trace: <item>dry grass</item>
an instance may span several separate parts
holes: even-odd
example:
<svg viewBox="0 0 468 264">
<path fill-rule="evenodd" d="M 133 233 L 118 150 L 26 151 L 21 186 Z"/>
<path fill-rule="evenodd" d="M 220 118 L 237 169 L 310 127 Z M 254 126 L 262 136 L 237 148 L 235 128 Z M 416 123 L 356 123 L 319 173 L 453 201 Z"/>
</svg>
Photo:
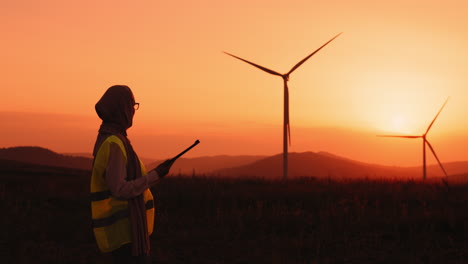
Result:
<svg viewBox="0 0 468 264">
<path fill-rule="evenodd" d="M 424 183 L 413 181 L 375 181 L 369 180 L 338 182 L 325 180 L 301 179 L 282 181 L 255 179 L 229 179 L 194 177 L 169 177 L 153 189 L 157 208 L 156 229 L 152 239 L 154 263 L 465 263 L 468 258 L 468 186 L 448 187 L 438 183 Z M 106 263 L 109 259 L 98 252 L 91 232 L 89 206 L 86 195 L 89 179 L 87 175 L 78 175 L 74 179 L 53 181 L 46 178 L 28 179 L 11 175 L 1 175 L 0 193 L 3 215 L 1 224 L 5 229 L 2 233 L 1 245 L 8 248 L 0 251 L 1 257 L 12 263 Z"/>
</svg>

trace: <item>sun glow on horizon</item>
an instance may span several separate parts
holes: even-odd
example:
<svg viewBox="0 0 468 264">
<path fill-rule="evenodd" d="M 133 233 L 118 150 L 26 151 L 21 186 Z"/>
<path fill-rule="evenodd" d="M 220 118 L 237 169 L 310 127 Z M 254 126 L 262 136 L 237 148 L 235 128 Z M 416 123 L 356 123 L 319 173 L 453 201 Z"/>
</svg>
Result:
<svg viewBox="0 0 468 264">
<path fill-rule="evenodd" d="M 406 116 L 402 115 L 394 115 L 391 119 L 389 125 L 388 130 L 395 133 L 407 134 L 411 134 L 413 131 L 409 126 L 409 122 Z"/>
<path fill-rule="evenodd" d="M 423 134 L 418 131 L 411 120 L 407 115 L 401 114 L 394 114 L 382 119 L 380 123 L 376 124 L 376 128 L 379 134 L 380 133 L 395 135 L 418 135 Z"/>
</svg>

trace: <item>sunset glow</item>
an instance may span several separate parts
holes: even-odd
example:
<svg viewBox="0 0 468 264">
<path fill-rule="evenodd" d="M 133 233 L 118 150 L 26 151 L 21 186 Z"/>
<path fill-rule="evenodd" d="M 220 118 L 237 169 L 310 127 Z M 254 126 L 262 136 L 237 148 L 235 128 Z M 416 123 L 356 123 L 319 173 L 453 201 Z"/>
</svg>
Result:
<svg viewBox="0 0 468 264">
<path fill-rule="evenodd" d="M 394 131 L 392 132 L 403 133 L 409 133 L 408 125 L 408 121 L 404 116 L 398 115 L 394 115 L 391 121 L 390 128 Z"/>
<path fill-rule="evenodd" d="M 141 1 L 137 3 L 125 1 L 42 1 L 21 0 L 2 2 L 0 25 L 4 40 L 0 47 L 3 86 L 2 90 L 0 146 L 39 145 L 60 152 L 90 152 L 99 124 L 93 106 L 108 87 L 115 84 L 125 84 L 131 87 L 140 106 L 129 135 L 141 155 L 158 158 L 170 156 L 198 138 L 203 143 L 186 156 L 221 155 L 272 155 L 282 152 L 283 87 L 279 77 L 270 76 L 221 52 L 228 51 L 281 73 L 288 71 L 294 64 L 340 32 L 344 33 L 296 70 L 289 80 L 292 152 L 325 151 L 368 162 L 396 165 L 420 165 L 419 143 L 377 138 L 377 134 L 388 133 L 421 135 L 425 131 L 446 98 L 450 96 L 451 100 L 439 117 L 429 135 L 442 161 L 468 160 L 468 152 L 462 148 L 468 138 L 468 121 L 465 117 L 468 104 L 468 20 L 466 13 L 468 2 L 456 0 L 339 1 L 335 0 L 319 3 L 297 0 L 285 1 Z"/>
</svg>

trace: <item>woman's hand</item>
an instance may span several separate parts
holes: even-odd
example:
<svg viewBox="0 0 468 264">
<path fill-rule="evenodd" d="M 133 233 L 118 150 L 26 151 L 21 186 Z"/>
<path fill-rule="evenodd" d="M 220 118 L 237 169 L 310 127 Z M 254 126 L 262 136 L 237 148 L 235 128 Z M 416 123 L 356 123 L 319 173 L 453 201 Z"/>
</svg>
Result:
<svg viewBox="0 0 468 264">
<path fill-rule="evenodd" d="M 174 162 L 173 160 L 167 160 L 165 161 L 159 165 L 154 169 L 157 173 L 160 178 L 162 178 L 166 176 L 168 174 L 170 169 Z"/>
</svg>

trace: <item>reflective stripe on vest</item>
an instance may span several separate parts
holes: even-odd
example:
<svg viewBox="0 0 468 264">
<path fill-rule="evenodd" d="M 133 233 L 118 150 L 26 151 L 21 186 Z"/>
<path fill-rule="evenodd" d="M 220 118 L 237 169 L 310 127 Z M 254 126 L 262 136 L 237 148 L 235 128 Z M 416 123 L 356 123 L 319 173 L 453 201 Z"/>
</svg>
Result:
<svg viewBox="0 0 468 264">
<path fill-rule="evenodd" d="M 108 217 L 96 219 L 93 219 L 92 222 L 94 228 L 104 227 L 113 224 L 119 220 L 129 217 L 129 213 L 128 209 L 124 209 L 116 212 Z M 153 200 L 148 200 L 145 205 L 147 211 L 154 208 L 154 204 Z"/>
<path fill-rule="evenodd" d="M 131 241 L 130 223 L 129 218 L 128 204 L 127 200 L 118 199 L 112 195 L 105 181 L 105 171 L 107 166 L 110 150 L 110 145 L 114 143 L 118 145 L 124 156 L 127 161 L 127 154 L 121 139 L 113 135 L 107 138 L 102 144 L 97 153 L 93 164 L 93 168 L 91 180 L 91 191 L 90 195 L 92 216 L 93 229 L 99 249 L 103 252 L 110 252 Z M 154 218 L 154 206 L 153 197 L 149 189 L 143 192 L 143 197 L 146 207 L 146 212 L 149 234 L 153 232 Z M 146 175 L 146 170 L 140 160 L 143 175 Z"/>
</svg>

